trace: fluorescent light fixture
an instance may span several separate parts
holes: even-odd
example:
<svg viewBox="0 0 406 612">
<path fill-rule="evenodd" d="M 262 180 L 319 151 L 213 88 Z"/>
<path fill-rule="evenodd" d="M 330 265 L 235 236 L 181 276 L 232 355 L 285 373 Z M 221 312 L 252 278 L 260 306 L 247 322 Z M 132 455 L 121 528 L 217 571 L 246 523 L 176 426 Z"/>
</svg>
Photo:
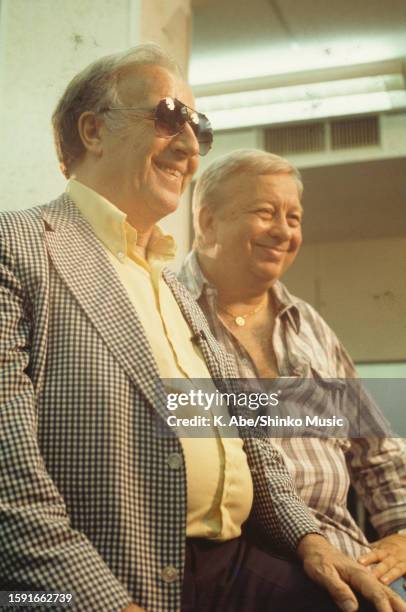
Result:
<svg viewBox="0 0 406 612">
<path fill-rule="evenodd" d="M 224 48 L 192 53 L 189 71 L 189 81 L 192 86 L 210 83 L 218 83 L 249 78 L 284 74 L 318 69 L 342 67 L 357 64 L 366 64 L 396 58 L 404 54 L 405 43 L 403 35 L 388 37 L 383 40 L 366 36 L 354 42 L 342 41 L 336 41 L 332 43 L 327 40 L 322 44 L 300 44 L 300 48 L 287 47 L 283 45 L 277 45 L 256 47 L 254 40 L 251 49 L 228 46 Z"/>
<path fill-rule="evenodd" d="M 294 121 L 362 113 L 388 111 L 397 108 L 406 108 L 406 94 L 403 75 L 396 74 L 374 76 L 289 86 L 200 97 L 195 101 L 198 109 L 209 115 L 214 129 L 229 129 L 259 125 L 269 125 Z"/>
</svg>

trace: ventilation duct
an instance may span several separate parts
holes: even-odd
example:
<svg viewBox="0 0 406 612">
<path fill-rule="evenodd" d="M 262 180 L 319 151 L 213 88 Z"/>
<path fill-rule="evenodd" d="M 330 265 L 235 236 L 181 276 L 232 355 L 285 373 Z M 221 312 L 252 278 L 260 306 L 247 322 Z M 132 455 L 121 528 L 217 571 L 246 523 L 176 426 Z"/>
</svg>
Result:
<svg viewBox="0 0 406 612">
<path fill-rule="evenodd" d="M 375 147 L 380 145 L 380 124 L 378 115 L 370 115 L 361 117 L 348 118 L 273 127 L 265 129 L 265 150 L 281 155 L 315 153 L 326 151 L 350 149 L 361 147 Z"/>
</svg>

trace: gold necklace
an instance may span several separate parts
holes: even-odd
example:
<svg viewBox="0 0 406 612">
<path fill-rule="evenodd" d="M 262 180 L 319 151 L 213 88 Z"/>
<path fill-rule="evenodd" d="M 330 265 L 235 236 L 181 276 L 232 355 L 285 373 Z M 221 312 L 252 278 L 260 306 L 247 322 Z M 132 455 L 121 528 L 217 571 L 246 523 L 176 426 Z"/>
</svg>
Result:
<svg viewBox="0 0 406 612">
<path fill-rule="evenodd" d="M 228 315 L 232 318 L 234 323 L 239 327 L 245 326 L 247 318 L 257 313 L 262 310 L 265 305 L 267 301 L 266 298 L 260 305 L 253 310 L 243 315 L 235 315 L 226 309 L 222 307 L 218 306 L 218 309 Z"/>
</svg>

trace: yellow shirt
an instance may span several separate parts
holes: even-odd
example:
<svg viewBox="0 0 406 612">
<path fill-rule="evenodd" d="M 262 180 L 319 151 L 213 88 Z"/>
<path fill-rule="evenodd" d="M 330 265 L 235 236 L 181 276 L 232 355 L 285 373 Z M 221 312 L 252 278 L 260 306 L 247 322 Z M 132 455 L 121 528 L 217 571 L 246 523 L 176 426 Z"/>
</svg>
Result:
<svg viewBox="0 0 406 612">
<path fill-rule="evenodd" d="M 76 180 L 70 179 L 66 190 L 105 248 L 110 261 L 117 273 L 132 303 L 143 326 L 162 379 L 209 379 L 206 384 L 211 385 L 210 376 L 200 351 L 191 340 L 191 331 L 161 273 L 163 265 L 174 256 L 175 246 L 173 238 L 162 234 L 156 226 L 147 247 L 147 261 L 136 252 L 137 231 L 126 222 L 126 215 L 110 202 Z M 241 525 L 246 519 L 252 507 L 252 481 L 241 439 L 237 438 L 221 438 L 214 429 L 208 438 L 181 437 L 181 442 L 185 459 L 187 479 L 187 536 L 224 540 L 238 537 L 241 532 Z"/>
</svg>

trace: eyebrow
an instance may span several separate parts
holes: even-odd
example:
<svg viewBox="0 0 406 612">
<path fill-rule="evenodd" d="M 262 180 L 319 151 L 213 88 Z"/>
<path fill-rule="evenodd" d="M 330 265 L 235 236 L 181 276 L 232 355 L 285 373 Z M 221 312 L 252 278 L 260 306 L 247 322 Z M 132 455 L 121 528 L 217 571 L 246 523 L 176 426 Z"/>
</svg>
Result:
<svg viewBox="0 0 406 612">
<path fill-rule="evenodd" d="M 276 201 L 274 201 L 261 198 L 257 198 L 253 200 L 251 200 L 251 204 L 254 205 L 259 204 L 263 204 L 276 205 L 279 203 Z M 295 204 L 294 208 L 304 213 L 304 209 L 299 201 L 299 205 Z"/>
</svg>

